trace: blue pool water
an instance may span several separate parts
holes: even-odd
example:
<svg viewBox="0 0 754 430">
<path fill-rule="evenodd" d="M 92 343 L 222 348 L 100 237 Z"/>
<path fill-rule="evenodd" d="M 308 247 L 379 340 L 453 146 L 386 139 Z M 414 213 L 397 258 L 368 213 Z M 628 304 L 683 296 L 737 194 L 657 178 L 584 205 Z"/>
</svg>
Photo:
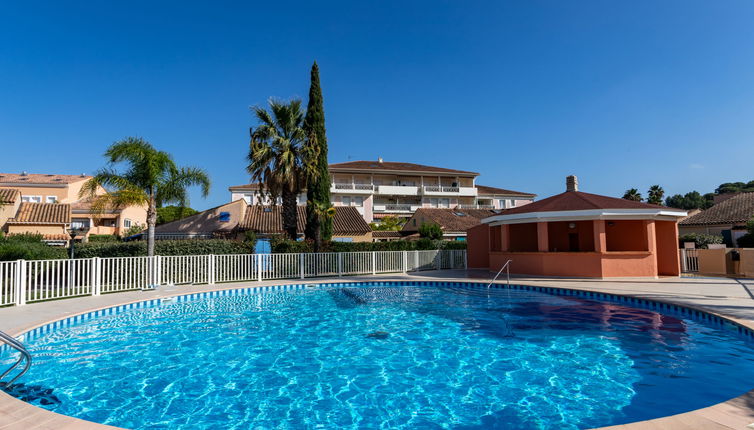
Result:
<svg viewBox="0 0 754 430">
<path fill-rule="evenodd" d="M 659 311 L 626 306 L 617 301 L 596 300 L 531 291 L 459 286 L 367 285 L 327 286 L 279 291 L 237 291 L 224 295 L 187 297 L 82 319 L 25 337 L 36 362 L 15 395 L 56 412 L 106 424 L 137 429 L 332 429 L 339 428 L 568 429 L 597 427 L 659 417 L 707 406 L 737 396 L 750 389 L 754 380 L 754 358 L 751 341 L 718 323 L 692 320 L 672 310 Z M 4 351 L 0 361 L 10 363 L 11 353 Z"/>
</svg>

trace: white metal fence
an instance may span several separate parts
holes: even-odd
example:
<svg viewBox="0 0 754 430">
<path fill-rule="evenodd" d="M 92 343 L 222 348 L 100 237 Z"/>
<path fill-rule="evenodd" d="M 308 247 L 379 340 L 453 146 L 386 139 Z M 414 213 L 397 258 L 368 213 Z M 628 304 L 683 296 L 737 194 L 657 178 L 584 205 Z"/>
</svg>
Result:
<svg viewBox="0 0 754 430">
<path fill-rule="evenodd" d="M 694 248 L 687 249 L 679 249 L 681 266 L 681 270 L 686 273 L 697 272 L 699 271 L 699 263 L 698 250 Z"/>
<path fill-rule="evenodd" d="M 0 262 L 0 306 L 23 305 L 27 303 L 62 298 L 143 289 L 152 285 L 179 284 L 210 284 L 225 282 L 258 281 L 280 279 L 301 279 L 317 277 L 332 277 L 394 273 L 424 270 L 466 269 L 466 250 L 432 250 L 427 251 L 393 251 L 334 253 L 209 255 L 136 257 L 74 259 L 70 260 L 23 260 Z"/>
</svg>

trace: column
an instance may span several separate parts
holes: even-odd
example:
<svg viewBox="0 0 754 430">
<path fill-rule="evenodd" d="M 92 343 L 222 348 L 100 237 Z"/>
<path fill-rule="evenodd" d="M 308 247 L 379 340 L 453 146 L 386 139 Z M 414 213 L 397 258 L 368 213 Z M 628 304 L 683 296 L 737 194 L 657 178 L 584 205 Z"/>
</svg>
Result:
<svg viewBox="0 0 754 430">
<path fill-rule="evenodd" d="M 594 251 L 599 253 L 603 253 L 607 251 L 606 238 L 606 224 L 604 220 L 593 220 Z"/>
<path fill-rule="evenodd" d="M 538 252 L 549 252 L 548 224 L 547 222 L 538 222 L 537 225 Z"/>
<path fill-rule="evenodd" d="M 652 267 L 652 273 L 646 275 L 658 277 L 657 241 L 656 243 L 656 226 L 654 220 L 648 220 L 644 222 L 644 228 L 646 236 L 646 249 L 650 252 L 651 256 Z"/>
<path fill-rule="evenodd" d="M 505 224 L 501 226 L 501 251 L 506 252 L 510 251 L 510 225 Z"/>
</svg>

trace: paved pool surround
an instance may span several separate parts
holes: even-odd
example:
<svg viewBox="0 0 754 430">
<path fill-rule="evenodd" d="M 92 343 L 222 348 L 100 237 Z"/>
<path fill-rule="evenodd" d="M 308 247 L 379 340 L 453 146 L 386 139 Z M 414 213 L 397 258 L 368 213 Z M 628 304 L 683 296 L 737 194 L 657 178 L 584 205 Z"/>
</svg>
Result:
<svg viewBox="0 0 754 430">
<path fill-rule="evenodd" d="M 516 278 L 512 283 L 516 289 L 529 289 L 557 295 L 619 301 L 631 306 L 670 313 L 739 331 L 744 336 L 754 337 L 754 279 L 749 281 L 718 278 L 689 278 L 588 280 L 576 279 Z M 368 282 L 433 283 L 480 283 L 480 288 L 484 288 L 490 275 L 482 271 L 438 271 L 396 276 L 368 276 L 313 279 L 305 282 L 277 281 L 233 283 L 210 285 L 189 285 L 159 288 L 153 291 L 137 291 L 61 300 L 0 309 L 0 329 L 15 336 L 32 330 L 47 331 L 73 317 L 77 320 L 111 312 L 108 308 L 138 306 L 142 302 L 171 297 L 197 294 L 218 295 L 232 294 L 231 290 L 248 288 L 291 289 L 308 284 L 334 284 Z M 748 425 L 754 423 L 754 389 L 741 396 L 706 408 L 677 415 L 622 425 L 606 427 L 612 429 L 636 430 L 642 429 L 749 429 Z M 116 428 L 62 415 L 33 406 L 0 392 L 0 430 L 13 429 L 97 429 Z"/>
</svg>

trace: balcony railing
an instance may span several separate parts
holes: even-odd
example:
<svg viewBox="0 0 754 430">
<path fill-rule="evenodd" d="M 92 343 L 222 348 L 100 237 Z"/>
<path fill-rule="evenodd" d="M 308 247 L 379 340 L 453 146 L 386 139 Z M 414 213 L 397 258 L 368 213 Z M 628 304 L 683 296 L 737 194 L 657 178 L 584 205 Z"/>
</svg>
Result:
<svg viewBox="0 0 754 430">
<path fill-rule="evenodd" d="M 345 191 L 356 192 L 365 193 L 363 192 L 369 193 L 374 192 L 375 186 L 371 184 L 347 184 L 338 183 L 332 184 L 331 191 Z"/>
<path fill-rule="evenodd" d="M 457 206 L 460 209 L 494 209 L 494 205 L 480 204 L 462 204 Z"/>
</svg>

